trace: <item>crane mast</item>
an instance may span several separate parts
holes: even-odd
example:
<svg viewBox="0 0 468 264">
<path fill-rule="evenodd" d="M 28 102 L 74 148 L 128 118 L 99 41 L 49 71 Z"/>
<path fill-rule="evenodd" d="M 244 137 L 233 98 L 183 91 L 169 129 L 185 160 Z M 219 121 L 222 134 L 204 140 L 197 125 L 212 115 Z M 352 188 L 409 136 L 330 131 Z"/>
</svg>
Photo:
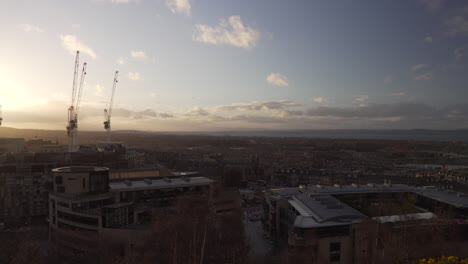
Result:
<svg viewBox="0 0 468 264">
<path fill-rule="evenodd" d="M 68 152 L 75 152 L 75 146 L 77 134 L 78 124 L 78 116 L 81 99 L 83 85 L 84 83 L 84 78 L 86 74 L 86 61 L 83 66 L 80 78 L 80 82 L 77 91 L 77 87 L 79 64 L 79 51 L 77 51 L 75 60 L 74 71 L 74 75 L 72 89 L 72 96 L 68 110 L 68 124 L 66 128 L 68 137 Z"/>
<path fill-rule="evenodd" d="M 111 97 L 110 101 L 108 105 L 108 108 L 104 109 L 104 122 L 103 122 L 106 133 L 107 141 L 110 142 L 111 136 L 111 120 L 113 105 L 114 98 L 116 87 L 118 80 L 118 71 L 115 72 L 115 73 L 112 90 Z"/>
</svg>

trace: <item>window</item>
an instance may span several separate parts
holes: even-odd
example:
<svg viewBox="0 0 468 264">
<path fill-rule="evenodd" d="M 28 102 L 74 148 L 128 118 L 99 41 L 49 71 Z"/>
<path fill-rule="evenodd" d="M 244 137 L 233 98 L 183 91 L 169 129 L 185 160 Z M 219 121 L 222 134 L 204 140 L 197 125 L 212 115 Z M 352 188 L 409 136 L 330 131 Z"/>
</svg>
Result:
<svg viewBox="0 0 468 264">
<path fill-rule="evenodd" d="M 58 175 L 55 177 L 55 183 L 58 184 L 62 184 L 62 176 Z"/>
<path fill-rule="evenodd" d="M 83 189 L 86 188 L 86 179 L 84 178 L 83 177 L 82 184 Z"/>
<path fill-rule="evenodd" d="M 340 260 L 341 245 L 340 242 L 334 242 L 330 243 L 330 261 L 333 262 L 339 262 Z"/>
</svg>

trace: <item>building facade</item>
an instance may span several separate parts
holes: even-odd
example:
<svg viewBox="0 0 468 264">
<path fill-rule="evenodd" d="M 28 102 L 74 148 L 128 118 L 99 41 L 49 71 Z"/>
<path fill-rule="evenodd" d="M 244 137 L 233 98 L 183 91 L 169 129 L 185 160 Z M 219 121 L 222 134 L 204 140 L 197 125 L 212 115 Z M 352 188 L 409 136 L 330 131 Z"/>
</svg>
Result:
<svg viewBox="0 0 468 264">
<path fill-rule="evenodd" d="M 468 199 L 467 195 L 449 190 L 443 190 L 432 187 L 417 188 L 404 185 L 396 185 L 386 184 L 382 185 L 368 184 L 369 185 L 325 186 L 312 186 L 301 188 L 288 188 L 269 190 L 265 195 L 263 220 L 265 233 L 281 247 L 287 248 L 289 257 L 296 261 L 306 261 L 310 263 L 395 263 L 401 261 L 414 261 L 427 256 L 452 255 L 468 257 Z"/>
<path fill-rule="evenodd" d="M 174 205 L 178 197 L 190 195 L 200 195 L 211 196 L 213 181 L 204 177 L 170 178 L 115 181 L 109 183 L 109 169 L 104 167 L 73 166 L 53 169 L 53 190 L 49 195 L 50 240 L 56 248 L 58 253 L 65 257 L 92 256 L 100 249 L 100 243 L 115 244 L 123 254 L 128 254 L 133 245 L 138 244 L 147 233 L 153 209 Z"/>
</svg>

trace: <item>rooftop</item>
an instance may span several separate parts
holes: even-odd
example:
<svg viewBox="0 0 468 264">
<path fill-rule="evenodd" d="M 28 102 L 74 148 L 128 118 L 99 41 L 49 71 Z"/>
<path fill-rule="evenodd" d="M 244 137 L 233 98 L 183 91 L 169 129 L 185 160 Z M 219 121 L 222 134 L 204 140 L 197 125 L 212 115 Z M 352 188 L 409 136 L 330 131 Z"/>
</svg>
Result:
<svg viewBox="0 0 468 264">
<path fill-rule="evenodd" d="M 106 171 L 110 170 L 106 167 L 87 166 L 69 166 L 71 167 L 66 167 L 56 168 L 52 170 L 53 172 L 68 173 L 72 173 L 89 172 Z"/>
<path fill-rule="evenodd" d="M 468 194 L 446 189 L 439 189 L 431 186 L 427 186 L 422 188 L 415 188 L 415 192 L 419 194 L 428 198 L 436 200 L 440 202 L 449 204 L 457 208 L 463 208 L 468 209 Z"/>
<path fill-rule="evenodd" d="M 289 202 L 300 214 L 296 219 L 295 226 L 305 228 L 333 225 L 348 224 L 356 220 L 364 219 L 368 218 L 366 216 L 349 206 L 330 195 L 310 194 L 301 194 L 293 197 Z"/>
<path fill-rule="evenodd" d="M 214 181 L 210 179 L 203 177 L 189 177 L 185 178 L 172 178 L 154 179 L 150 179 L 130 181 L 129 180 L 125 181 L 111 182 L 109 185 L 111 191 L 136 190 L 143 190 L 172 188 L 183 187 L 199 186 L 206 185 L 213 183 Z"/>
</svg>

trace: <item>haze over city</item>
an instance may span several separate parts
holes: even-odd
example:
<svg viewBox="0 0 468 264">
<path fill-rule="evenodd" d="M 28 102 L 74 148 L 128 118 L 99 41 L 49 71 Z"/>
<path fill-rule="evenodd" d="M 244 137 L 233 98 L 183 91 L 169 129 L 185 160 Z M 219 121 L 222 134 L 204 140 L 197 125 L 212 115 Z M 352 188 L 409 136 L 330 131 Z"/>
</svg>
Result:
<svg viewBox="0 0 468 264">
<path fill-rule="evenodd" d="M 121 75 L 115 98 L 113 130 L 185 131 L 194 130 L 199 131 L 261 129 L 408 129 L 416 128 L 447 129 L 468 128 L 468 103 L 465 94 L 468 77 L 468 6 L 466 1 L 423 0 L 401 1 L 344 1 L 218 0 L 97 0 L 67 1 L 55 0 L 33 1 L 0 1 L 0 103 L 3 107 L 4 126 L 19 128 L 63 129 L 66 124 L 66 112 L 71 94 L 74 53 L 80 49 L 82 62 L 88 62 L 88 73 L 84 88 L 80 124 L 82 130 L 102 130 L 103 112 L 110 95 L 114 70 L 119 70 Z"/>
</svg>

